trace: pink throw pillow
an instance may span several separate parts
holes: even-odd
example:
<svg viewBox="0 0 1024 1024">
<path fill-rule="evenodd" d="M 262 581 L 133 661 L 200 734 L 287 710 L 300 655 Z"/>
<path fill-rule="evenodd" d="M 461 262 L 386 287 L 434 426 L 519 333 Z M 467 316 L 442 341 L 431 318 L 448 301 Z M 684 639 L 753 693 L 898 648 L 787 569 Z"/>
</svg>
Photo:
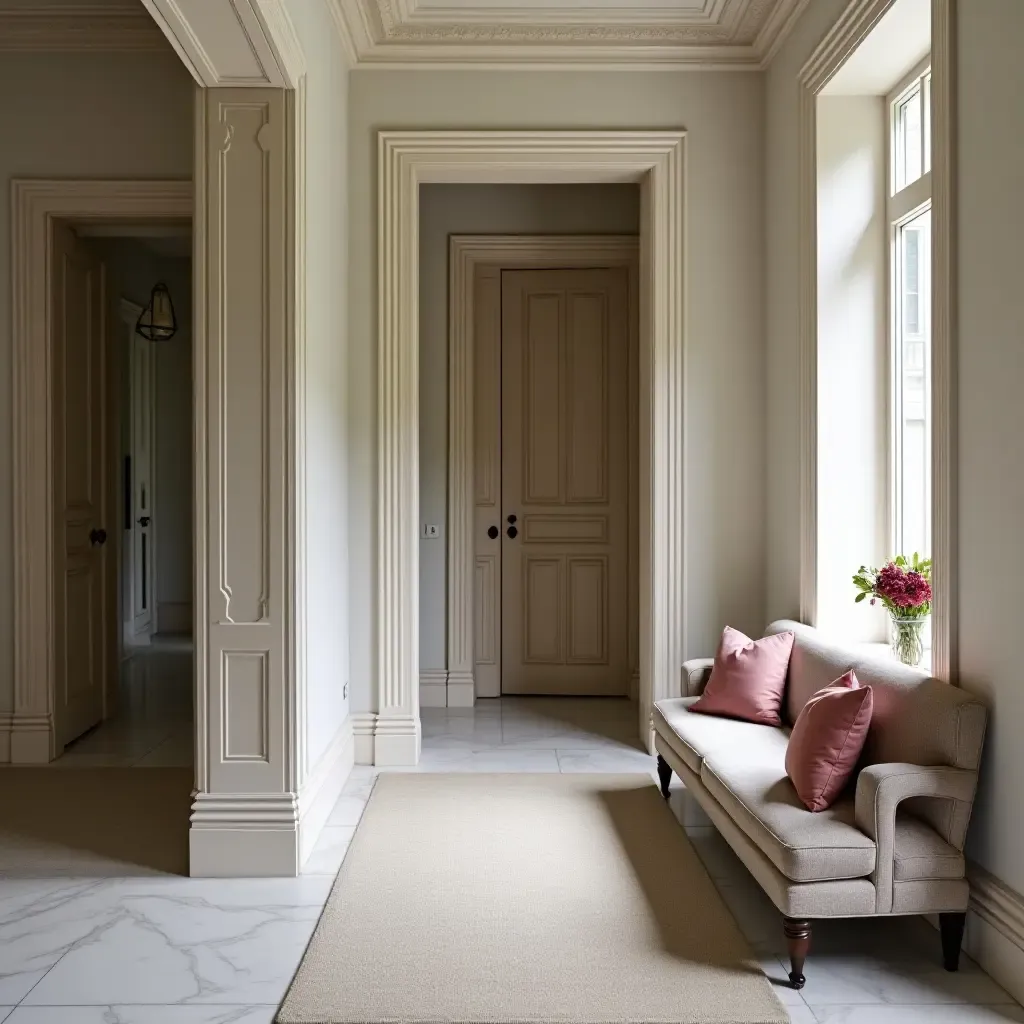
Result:
<svg viewBox="0 0 1024 1024">
<path fill-rule="evenodd" d="M 794 641 L 794 632 L 774 634 L 755 641 L 727 625 L 723 631 L 709 680 L 701 698 L 689 707 L 689 711 L 740 719 L 755 723 L 778 727 L 782 724 L 779 713 L 784 693 L 789 661 Z"/>
<path fill-rule="evenodd" d="M 786 771 L 804 805 L 811 811 L 821 811 L 832 805 L 845 787 L 855 768 L 868 734 L 873 707 L 871 686 L 861 687 L 853 671 L 849 671 L 830 685 L 816 692 L 807 702 L 799 714 L 792 730 L 785 758 Z"/>
</svg>

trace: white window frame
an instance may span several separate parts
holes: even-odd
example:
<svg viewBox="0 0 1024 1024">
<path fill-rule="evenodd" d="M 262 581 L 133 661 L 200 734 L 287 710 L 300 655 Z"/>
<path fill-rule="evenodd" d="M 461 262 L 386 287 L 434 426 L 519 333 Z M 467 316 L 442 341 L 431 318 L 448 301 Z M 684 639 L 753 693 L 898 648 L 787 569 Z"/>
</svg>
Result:
<svg viewBox="0 0 1024 1024">
<path fill-rule="evenodd" d="M 886 275 L 888 282 L 887 434 L 888 438 L 887 507 L 888 540 L 892 554 L 912 554 L 898 550 L 902 533 L 901 482 L 901 461 L 897 456 L 902 418 L 901 346 L 903 330 L 902 285 L 899 275 L 901 264 L 899 250 L 901 229 L 922 214 L 932 209 L 931 110 L 931 54 L 904 77 L 886 98 L 886 134 L 888 178 L 885 192 L 888 239 Z M 921 176 L 901 189 L 896 188 L 899 155 L 896 143 L 899 131 L 898 108 L 918 88 L 922 95 Z M 928 301 L 921 304 L 920 313 L 926 325 L 926 333 L 931 337 L 931 300 L 932 278 L 930 250 L 926 264 L 928 270 L 924 280 Z M 925 366 L 926 380 L 932 381 L 933 352 L 930 344 L 926 349 Z M 930 419 L 934 436 L 934 393 L 930 385 L 928 395 L 931 412 Z M 930 492 L 925 506 L 932 509 L 932 496 Z M 923 557 L 933 557 L 933 551 L 922 552 Z M 934 522 L 930 532 L 934 548 Z"/>
</svg>

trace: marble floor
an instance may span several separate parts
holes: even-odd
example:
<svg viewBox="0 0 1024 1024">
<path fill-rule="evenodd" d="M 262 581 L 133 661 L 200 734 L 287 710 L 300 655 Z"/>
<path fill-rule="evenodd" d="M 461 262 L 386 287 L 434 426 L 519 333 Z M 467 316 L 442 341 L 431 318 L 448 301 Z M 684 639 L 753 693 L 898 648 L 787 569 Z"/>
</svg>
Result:
<svg viewBox="0 0 1024 1024">
<path fill-rule="evenodd" d="M 275 880 L 201 880 L 139 874 L 101 877 L 75 872 L 74 859 L 50 877 L 0 878 L 0 1022 L 27 1024 L 269 1024 L 303 952 L 370 793 L 377 769 L 355 768 L 301 877 Z M 785 985 L 784 946 L 778 914 L 713 828 L 692 823 L 686 828 L 724 899 L 747 936 L 795 1024 L 989 1024 L 1024 1021 L 1024 1011 L 966 956 L 959 974 L 947 974 L 940 967 L 937 935 L 924 920 L 868 921 L 817 925 L 806 989 L 796 994 Z M 633 708 L 624 702 L 503 699 L 468 710 L 423 709 L 423 759 L 415 771 L 650 772 L 652 760 L 636 746 Z M 684 818 L 685 793 L 676 788 L 670 804 L 677 817 Z"/>
</svg>

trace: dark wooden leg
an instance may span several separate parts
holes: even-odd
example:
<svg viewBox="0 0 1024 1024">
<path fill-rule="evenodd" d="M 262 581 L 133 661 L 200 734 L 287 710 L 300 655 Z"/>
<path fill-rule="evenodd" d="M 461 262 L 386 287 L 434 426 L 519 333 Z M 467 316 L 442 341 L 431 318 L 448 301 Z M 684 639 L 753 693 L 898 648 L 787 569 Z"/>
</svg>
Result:
<svg viewBox="0 0 1024 1024">
<path fill-rule="evenodd" d="M 660 786 L 663 797 L 667 800 L 669 799 L 669 790 L 672 774 L 672 770 L 670 766 L 659 753 L 657 760 L 657 767 Z"/>
<path fill-rule="evenodd" d="M 784 928 L 791 965 L 789 976 L 792 987 L 798 990 L 803 988 L 805 984 L 805 978 L 803 972 L 804 964 L 809 950 L 811 937 L 811 921 L 784 918 Z"/>
<path fill-rule="evenodd" d="M 966 918 L 966 913 L 941 913 L 939 917 L 944 966 L 947 971 L 954 972 L 958 970 L 962 942 L 964 933 Z"/>
</svg>

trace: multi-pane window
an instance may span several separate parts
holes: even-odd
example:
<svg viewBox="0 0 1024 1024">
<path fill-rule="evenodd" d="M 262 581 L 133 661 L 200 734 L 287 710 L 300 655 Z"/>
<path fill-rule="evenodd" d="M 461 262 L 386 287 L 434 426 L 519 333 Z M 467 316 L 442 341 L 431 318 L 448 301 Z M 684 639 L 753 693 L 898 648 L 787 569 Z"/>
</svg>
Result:
<svg viewBox="0 0 1024 1024">
<path fill-rule="evenodd" d="M 918 69 L 890 100 L 891 186 L 889 190 L 888 217 L 891 228 L 890 270 L 891 284 L 890 351 L 891 385 L 891 510 L 893 552 L 908 555 L 918 551 L 923 557 L 931 555 L 931 276 L 930 71 L 927 67 Z"/>
</svg>

